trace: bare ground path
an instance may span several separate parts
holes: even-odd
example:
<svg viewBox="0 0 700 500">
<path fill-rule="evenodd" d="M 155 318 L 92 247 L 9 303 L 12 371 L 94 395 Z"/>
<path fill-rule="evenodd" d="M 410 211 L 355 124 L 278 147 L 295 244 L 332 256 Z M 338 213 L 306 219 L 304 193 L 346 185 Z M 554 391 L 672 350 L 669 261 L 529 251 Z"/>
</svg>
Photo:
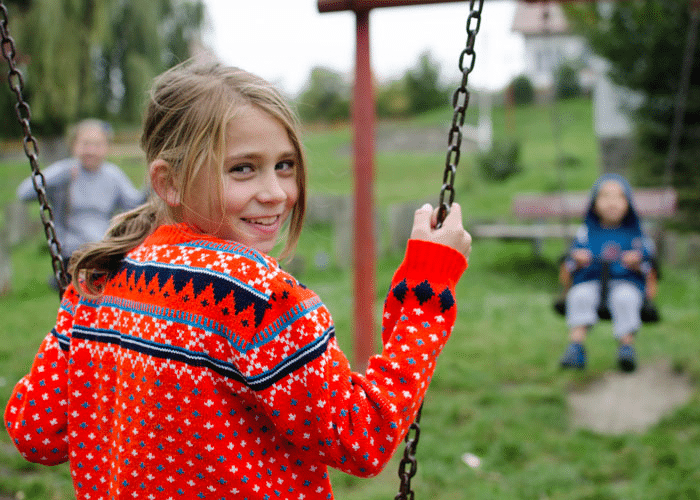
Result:
<svg viewBox="0 0 700 500">
<path fill-rule="evenodd" d="M 568 401 L 572 427 L 585 428 L 604 434 L 620 434 L 628 432 L 643 432 L 660 421 L 665 416 L 670 414 L 675 409 L 687 403 L 694 391 L 688 377 L 674 372 L 668 362 L 659 361 L 652 363 L 643 363 L 634 373 L 608 372 L 601 379 L 579 390 L 568 393 Z"/>
</svg>

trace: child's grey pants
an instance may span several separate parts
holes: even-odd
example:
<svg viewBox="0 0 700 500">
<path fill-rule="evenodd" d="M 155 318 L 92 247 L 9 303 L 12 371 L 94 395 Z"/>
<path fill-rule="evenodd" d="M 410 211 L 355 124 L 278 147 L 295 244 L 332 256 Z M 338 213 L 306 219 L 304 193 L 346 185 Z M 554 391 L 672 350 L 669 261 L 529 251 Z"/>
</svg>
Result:
<svg viewBox="0 0 700 500">
<path fill-rule="evenodd" d="M 632 283 L 622 280 L 613 280 L 609 281 L 608 306 L 611 314 L 614 338 L 619 339 L 629 334 L 637 332 L 641 326 L 641 318 L 640 313 L 643 301 L 642 291 Z M 573 286 L 569 289 L 566 299 L 566 320 L 569 328 L 593 325 L 598 321 L 597 309 L 600 299 L 601 285 L 599 281 L 587 281 Z"/>
</svg>

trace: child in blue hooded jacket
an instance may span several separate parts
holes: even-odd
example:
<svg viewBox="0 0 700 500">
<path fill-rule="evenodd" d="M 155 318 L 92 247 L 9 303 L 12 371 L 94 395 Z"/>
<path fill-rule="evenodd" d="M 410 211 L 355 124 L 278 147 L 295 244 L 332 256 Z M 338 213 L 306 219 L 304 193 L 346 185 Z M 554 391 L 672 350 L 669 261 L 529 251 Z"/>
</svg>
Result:
<svg viewBox="0 0 700 500">
<path fill-rule="evenodd" d="M 639 217 L 635 209 L 630 185 L 624 177 L 614 174 L 605 174 L 596 181 L 591 191 L 590 200 L 583 224 L 579 230 L 569 250 L 565 263 L 572 276 L 572 285 L 566 296 L 566 319 L 569 330 L 570 343 L 561 361 L 562 367 L 584 369 L 586 361 L 585 349 L 583 345 L 588 331 L 598 320 L 598 307 L 601 301 L 601 280 L 604 268 L 608 274 L 607 308 L 610 312 L 614 335 L 619 344 L 617 358 L 620 369 L 624 371 L 633 371 L 636 366 L 636 354 L 633 346 L 636 333 L 641 325 L 641 310 L 645 294 L 645 276 L 652 268 L 652 261 L 655 251 L 653 241 L 644 234 Z"/>
</svg>

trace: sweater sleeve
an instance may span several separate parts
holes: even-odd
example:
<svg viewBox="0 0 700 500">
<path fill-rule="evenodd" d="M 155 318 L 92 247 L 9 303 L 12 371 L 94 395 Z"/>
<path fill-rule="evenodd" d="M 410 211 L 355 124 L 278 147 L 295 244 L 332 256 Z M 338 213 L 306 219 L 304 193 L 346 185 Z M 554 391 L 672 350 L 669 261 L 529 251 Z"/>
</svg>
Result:
<svg viewBox="0 0 700 500">
<path fill-rule="evenodd" d="M 337 344 L 330 315 L 323 305 L 309 309 L 314 300 L 304 301 L 307 312 L 285 328 L 285 333 L 246 356 L 243 369 L 249 380 L 270 380 L 269 384 L 257 388 L 256 395 L 262 408 L 270 417 L 279 432 L 308 460 L 318 461 L 362 477 L 375 475 L 387 464 L 415 417 L 431 379 L 437 359 L 451 333 L 456 316 L 455 286 L 466 267 L 465 257 L 449 247 L 423 241 L 410 240 L 404 260 L 394 276 L 391 289 L 385 302 L 383 318 L 383 348 L 381 353 L 372 357 L 364 374 L 353 372 L 347 359 Z M 302 310 L 300 302 L 289 311 Z"/>
<path fill-rule="evenodd" d="M 71 176 L 71 170 L 74 160 L 69 158 L 57 162 L 50 165 L 43 170 L 42 174 L 44 182 L 44 187 L 47 192 L 64 188 L 70 182 Z M 32 180 L 31 176 L 24 179 L 18 186 L 16 190 L 16 196 L 19 201 L 32 201 L 38 199 Z"/>
<path fill-rule="evenodd" d="M 71 285 L 64 295 L 60 307 L 56 326 L 44 339 L 36 355 L 30 372 L 16 384 L 4 412 L 5 425 L 15 446 L 26 460 L 47 465 L 55 465 L 68 461 L 67 408 L 68 401 L 67 352 L 69 348 L 69 332 L 72 321 L 72 312 L 77 301 L 77 295 Z"/>
</svg>

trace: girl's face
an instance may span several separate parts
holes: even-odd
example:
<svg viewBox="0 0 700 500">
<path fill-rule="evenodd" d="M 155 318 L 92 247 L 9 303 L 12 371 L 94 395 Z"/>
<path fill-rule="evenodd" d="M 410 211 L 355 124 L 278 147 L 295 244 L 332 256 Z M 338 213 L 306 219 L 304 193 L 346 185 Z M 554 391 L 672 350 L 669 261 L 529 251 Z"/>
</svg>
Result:
<svg viewBox="0 0 700 500">
<path fill-rule="evenodd" d="M 276 243 L 283 224 L 295 206 L 299 193 L 297 183 L 298 155 L 283 124 L 264 111 L 252 105 L 247 105 L 240 109 L 237 115 L 227 126 L 223 166 L 202 169 L 195 179 L 190 191 L 189 199 L 185 200 L 184 221 L 202 232 L 224 239 L 236 241 L 266 254 L 270 252 Z M 218 168 L 223 168 L 221 203 L 217 198 Z"/>
<path fill-rule="evenodd" d="M 603 183 L 599 188 L 594 205 L 595 211 L 599 217 L 601 225 L 607 227 L 615 227 L 619 226 L 628 211 L 629 205 L 623 186 L 614 180 L 610 180 Z"/>
</svg>

